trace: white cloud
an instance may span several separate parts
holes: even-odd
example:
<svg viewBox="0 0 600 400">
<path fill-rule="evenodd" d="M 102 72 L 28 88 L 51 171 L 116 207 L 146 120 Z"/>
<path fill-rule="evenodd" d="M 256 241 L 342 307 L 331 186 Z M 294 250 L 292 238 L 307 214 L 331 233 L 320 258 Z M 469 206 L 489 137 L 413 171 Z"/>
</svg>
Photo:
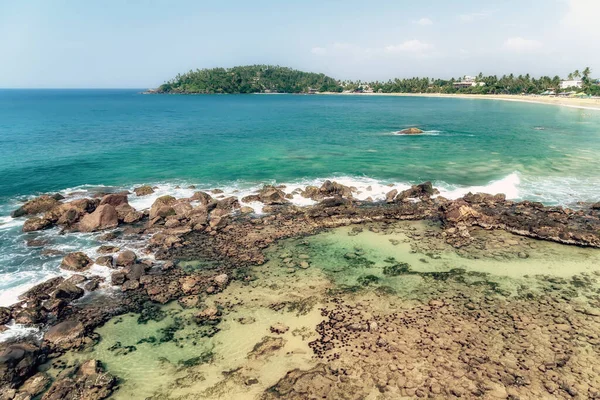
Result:
<svg viewBox="0 0 600 400">
<path fill-rule="evenodd" d="M 414 21 L 414 23 L 422 26 L 428 26 L 433 24 L 433 22 L 431 19 L 424 17 L 416 21 Z"/>
<path fill-rule="evenodd" d="M 324 55 L 327 53 L 327 49 L 326 49 L 322 47 L 314 47 L 311 49 L 311 53 L 317 55 Z"/>
<path fill-rule="evenodd" d="M 416 39 L 412 40 L 408 40 L 402 43 L 395 45 L 389 45 L 384 48 L 385 52 L 390 53 L 407 52 L 416 53 L 420 53 L 424 52 L 433 48 L 433 45 Z"/>
<path fill-rule="evenodd" d="M 460 22 L 466 23 L 470 23 L 490 16 L 493 13 L 490 11 L 482 11 L 480 12 L 475 12 L 464 14 L 459 15 L 458 18 Z"/>
<path fill-rule="evenodd" d="M 543 46 L 541 42 L 537 40 L 527 39 L 520 37 L 513 37 L 506 40 L 503 45 L 504 49 L 515 52 L 520 53 L 528 52 L 538 50 Z"/>
</svg>

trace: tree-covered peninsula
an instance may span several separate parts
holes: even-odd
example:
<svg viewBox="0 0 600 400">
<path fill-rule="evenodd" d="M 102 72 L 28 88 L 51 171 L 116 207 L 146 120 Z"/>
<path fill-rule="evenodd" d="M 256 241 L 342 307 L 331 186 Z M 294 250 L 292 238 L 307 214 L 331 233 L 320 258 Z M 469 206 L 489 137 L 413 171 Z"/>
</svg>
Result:
<svg viewBox="0 0 600 400">
<path fill-rule="evenodd" d="M 251 93 L 306 93 L 310 91 L 327 92 L 341 92 L 342 88 L 337 80 L 320 73 L 313 73 L 300 71 L 285 67 L 266 65 L 253 65 L 228 68 L 199 69 L 178 75 L 173 79 L 160 86 L 155 92 L 160 93 L 209 94 L 226 93 L 230 94 Z"/>
</svg>

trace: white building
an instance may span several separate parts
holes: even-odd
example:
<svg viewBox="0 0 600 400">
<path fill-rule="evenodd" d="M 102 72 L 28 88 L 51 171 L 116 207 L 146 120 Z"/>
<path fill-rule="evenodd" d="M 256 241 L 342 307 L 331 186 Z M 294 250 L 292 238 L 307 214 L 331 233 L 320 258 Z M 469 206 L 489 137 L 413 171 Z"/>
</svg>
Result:
<svg viewBox="0 0 600 400">
<path fill-rule="evenodd" d="M 583 83 L 582 80 L 578 79 L 573 79 L 571 80 L 561 80 L 560 84 L 560 88 L 562 89 L 566 89 L 571 87 L 582 88 Z"/>
<path fill-rule="evenodd" d="M 462 81 L 453 83 L 453 86 L 458 89 L 463 88 L 465 88 L 477 86 L 483 86 L 486 84 L 483 82 L 476 82 L 477 77 L 465 75 Z"/>
</svg>

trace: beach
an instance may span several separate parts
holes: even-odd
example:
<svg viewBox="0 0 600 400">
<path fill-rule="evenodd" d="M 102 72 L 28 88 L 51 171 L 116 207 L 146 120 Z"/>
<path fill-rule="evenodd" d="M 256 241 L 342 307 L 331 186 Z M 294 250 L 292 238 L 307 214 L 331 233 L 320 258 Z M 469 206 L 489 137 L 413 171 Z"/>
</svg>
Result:
<svg viewBox="0 0 600 400">
<path fill-rule="evenodd" d="M 330 93 L 321 93 L 319 94 L 336 95 L 378 96 L 422 97 L 437 98 L 453 98 L 466 99 L 489 100 L 497 100 L 538 104 L 546 104 L 580 109 L 595 110 L 600 110 L 600 98 L 574 98 L 550 96 L 518 95 L 485 95 L 463 94 L 420 93 Z"/>
</svg>

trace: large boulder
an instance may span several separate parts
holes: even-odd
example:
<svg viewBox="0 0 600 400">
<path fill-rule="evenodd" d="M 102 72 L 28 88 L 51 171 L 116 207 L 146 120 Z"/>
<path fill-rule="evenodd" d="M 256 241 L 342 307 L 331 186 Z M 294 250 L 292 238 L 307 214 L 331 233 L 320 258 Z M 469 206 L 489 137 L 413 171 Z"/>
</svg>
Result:
<svg viewBox="0 0 600 400">
<path fill-rule="evenodd" d="M 144 185 L 144 186 L 137 187 L 133 189 L 133 190 L 137 197 L 138 196 L 145 196 L 154 193 L 154 191 L 152 187 L 148 185 Z"/>
<path fill-rule="evenodd" d="M 75 271 L 79 272 L 87 269 L 94 263 L 85 253 L 81 252 L 75 252 L 71 253 L 64 257 L 61 264 L 61 268 L 68 270 Z"/>
<path fill-rule="evenodd" d="M 133 265 L 136 261 L 137 260 L 137 256 L 134 251 L 129 250 L 125 250 L 118 255 L 116 259 L 115 264 L 120 267 L 125 267 Z"/>
<path fill-rule="evenodd" d="M 10 344 L 4 343 L 0 344 L 0 387 L 5 389 L 20 386 L 22 382 L 34 373 L 38 365 L 46 359 L 38 346 L 32 343 L 21 343 Z"/>
<path fill-rule="evenodd" d="M 284 204 L 289 201 L 285 198 L 285 194 L 282 190 L 270 185 L 267 185 L 262 188 L 258 194 L 260 201 L 265 204 L 270 205 Z"/>
<path fill-rule="evenodd" d="M 32 215 L 42 213 L 49 211 L 55 207 L 60 204 L 57 196 L 43 195 L 28 201 L 16 210 L 11 213 L 11 216 L 15 218 L 27 215 Z"/>
<path fill-rule="evenodd" d="M 162 218 L 166 217 L 170 215 L 175 215 L 175 211 L 172 206 L 178 201 L 174 197 L 167 195 L 166 196 L 162 196 L 156 199 L 152 206 L 151 205 L 149 216 L 151 220 L 157 217 L 162 217 Z"/>
<path fill-rule="evenodd" d="M 428 181 L 417 185 L 414 185 L 410 188 L 401 192 L 395 197 L 394 201 L 398 202 L 403 201 L 407 199 L 415 199 L 426 200 L 430 198 L 434 195 L 439 194 L 439 191 L 433 187 L 431 182 Z"/>
<path fill-rule="evenodd" d="M 65 281 L 58 286 L 52 295 L 55 299 L 61 299 L 71 301 L 79 298 L 84 295 L 84 290 L 77 286 L 73 282 Z"/>
<path fill-rule="evenodd" d="M 70 202 L 61 204 L 44 214 L 44 218 L 61 225 L 71 226 L 77 222 L 84 215 L 93 212 L 100 203 L 100 199 L 94 199 L 84 198 L 82 199 L 74 200 Z"/>
<path fill-rule="evenodd" d="M 216 209 L 225 211 L 230 212 L 236 209 L 238 209 L 241 207 L 237 198 L 232 196 L 218 201 L 216 205 Z"/>
<path fill-rule="evenodd" d="M 54 277 L 35 286 L 28 290 L 24 293 L 18 296 L 19 300 L 28 301 L 44 300 L 50 298 L 50 294 L 54 291 L 54 289 L 64 281 L 64 277 Z"/>
<path fill-rule="evenodd" d="M 205 192 L 199 191 L 194 193 L 190 200 L 199 202 L 202 205 L 207 205 L 212 202 L 213 202 L 213 199 L 211 195 Z"/>
<path fill-rule="evenodd" d="M 93 213 L 85 215 L 80 221 L 78 225 L 79 232 L 91 232 L 100 230 L 111 229 L 117 227 L 119 221 L 117 212 L 113 206 L 109 204 L 105 204 L 97 207 Z"/>
<path fill-rule="evenodd" d="M 44 341 L 56 348 L 64 350 L 81 346 L 84 341 L 84 327 L 82 323 L 75 319 L 69 319 L 60 323 L 49 328 L 49 329 L 44 336 Z"/>
<path fill-rule="evenodd" d="M 51 377 L 47 373 L 43 372 L 39 372 L 27 379 L 19 389 L 19 393 L 24 393 L 32 397 L 35 397 L 45 391 L 52 381 Z"/>
<path fill-rule="evenodd" d="M 33 217 L 26 220 L 21 231 L 26 232 L 30 232 L 37 231 L 49 228 L 54 224 L 52 222 L 44 218 L 37 217 Z"/>
<path fill-rule="evenodd" d="M 103 205 L 108 204 L 116 208 L 117 207 L 124 204 L 129 205 L 128 200 L 127 193 L 111 193 L 113 194 L 108 194 L 104 196 L 101 200 L 99 206 Z"/>
</svg>

